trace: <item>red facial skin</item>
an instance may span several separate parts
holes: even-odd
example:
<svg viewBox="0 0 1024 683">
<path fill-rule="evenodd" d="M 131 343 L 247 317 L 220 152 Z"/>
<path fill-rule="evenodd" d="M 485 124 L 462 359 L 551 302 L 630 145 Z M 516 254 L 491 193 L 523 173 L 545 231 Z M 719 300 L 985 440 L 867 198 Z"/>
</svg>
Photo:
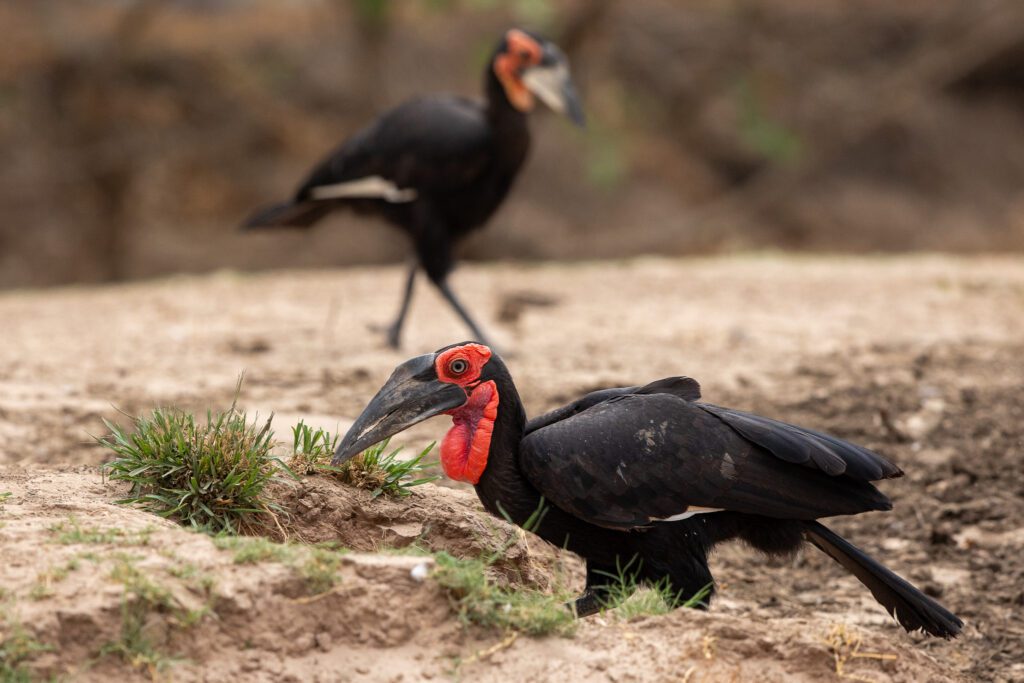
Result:
<svg viewBox="0 0 1024 683">
<path fill-rule="evenodd" d="M 520 75 L 525 68 L 539 64 L 542 54 L 542 48 L 534 39 L 518 29 L 510 29 L 506 35 L 506 50 L 495 59 L 493 68 L 496 75 L 504 88 L 510 103 L 518 110 L 524 112 L 532 111 L 534 105 L 534 97 L 522 82 Z"/>
<path fill-rule="evenodd" d="M 446 412 L 453 416 L 453 425 L 444 438 L 441 445 L 441 464 L 447 476 L 452 479 L 476 485 L 486 467 L 493 428 L 499 402 L 497 387 L 493 381 L 481 382 L 479 378 L 483 367 L 490 359 L 491 349 L 479 344 L 467 344 L 444 351 L 435 361 L 435 370 L 440 381 L 459 385 L 467 392 L 468 400 L 464 405 Z"/>
</svg>

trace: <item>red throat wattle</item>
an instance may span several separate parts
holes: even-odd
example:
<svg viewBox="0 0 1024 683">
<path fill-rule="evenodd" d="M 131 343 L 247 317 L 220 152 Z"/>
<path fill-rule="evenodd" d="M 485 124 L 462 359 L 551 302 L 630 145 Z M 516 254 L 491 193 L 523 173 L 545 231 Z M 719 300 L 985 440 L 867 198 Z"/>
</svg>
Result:
<svg viewBox="0 0 1024 683">
<path fill-rule="evenodd" d="M 453 425 L 444 438 L 441 445 L 441 464 L 447 476 L 454 480 L 477 484 L 487 464 L 491 438 L 498 409 L 499 395 L 494 381 L 487 381 L 478 385 L 471 393 L 468 400 L 463 406 L 447 412 L 453 417 Z"/>
</svg>

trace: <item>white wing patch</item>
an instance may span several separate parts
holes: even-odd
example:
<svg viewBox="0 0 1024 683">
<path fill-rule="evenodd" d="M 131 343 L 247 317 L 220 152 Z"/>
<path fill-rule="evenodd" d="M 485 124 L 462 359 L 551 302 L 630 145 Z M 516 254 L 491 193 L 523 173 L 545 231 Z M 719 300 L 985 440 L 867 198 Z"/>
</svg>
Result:
<svg viewBox="0 0 1024 683">
<path fill-rule="evenodd" d="M 724 509 L 717 508 L 695 507 L 690 507 L 685 511 L 676 515 L 671 516 L 667 518 L 653 518 L 649 521 L 656 522 L 668 522 L 685 520 L 699 514 L 706 514 L 708 513 L 724 511 Z"/>
<path fill-rule="evenodd" d="M 413 201 L 417 196 L 416 190 L 409 188 L 402 189 L 396 186 L 393 182 L 379 176 L 369 176 L 360 179 L 329 185 L 325 185 L 312 188 L 310 193 L 312 198 L 319 200 L 353 198 L 379 198 L 392 203 L 401 203 Z"/>
</svg>

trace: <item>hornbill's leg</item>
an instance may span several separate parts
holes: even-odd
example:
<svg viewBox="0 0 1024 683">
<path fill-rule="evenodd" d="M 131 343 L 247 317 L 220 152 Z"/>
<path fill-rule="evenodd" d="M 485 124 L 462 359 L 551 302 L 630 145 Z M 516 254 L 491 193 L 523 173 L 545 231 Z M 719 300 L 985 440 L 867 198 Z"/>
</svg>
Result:
<svg viewBox="0 0 1024 683">
<path fill-rule="evenodd" d="M 416 251 L 423 270 L 442 295 L 470 329 L 474 340 L 495 348 L 490 342 L 448 285 L 447 278 L 452 269 L 454 262 L 452 251 L 454 239 L 445 227 L 445 223 L 429 202 L 422 201 L 413 203 L 415 226 L 413 234 Z"/>
<path fill-rule="evenodd" d="M 442 279 L 435 283 L 438 289 L 451 306 L 462 319 L 470 329 L 474 340 L 491 347 L 496 348 L 490 343 L 485 335 L 447 284 L 447 279 Z"/>
<path fill-rule="evenodd" d="M 636 586 L 635 574 L 618 570 L 615 566 L 601 565 L 587 561 L 586 588 L 580 597 L 567 605 L 575 614 L 579 618 L 589 616 L 609 607 L 614 607 L 610 604 L 614 596 L 625 600 Z"/>
<path fill-rule="evenodd" d="M 403 297 L 397 317 L 394 321 L 387 329 L 387 342 L 390 347 L 396 349 L 399 347 L 400 336 L 410 304 L 413 292 L 418 263 L 414 260 L 410 265 L 404 291 Z"/>
<path fill-rule="evenodd" d="M 676 608 L 686 605 L 689 601 L 691 607 L 704 610 L 708 609 L 711 600 L 715 591 L 714 580 L 705 560 L 704 562 L 689 562 L 683 567 L 674 567 L 662 580 L 667 579 L 668 596 L 670 596 L 671 607 Z"/>
</svg>

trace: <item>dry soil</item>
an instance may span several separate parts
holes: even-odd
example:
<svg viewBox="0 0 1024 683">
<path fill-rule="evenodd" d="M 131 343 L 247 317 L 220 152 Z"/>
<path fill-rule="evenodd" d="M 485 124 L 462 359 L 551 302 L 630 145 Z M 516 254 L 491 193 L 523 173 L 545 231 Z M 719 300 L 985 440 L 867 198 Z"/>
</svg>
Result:
<svg viewBox="0 0 1024 683">
<path fill-rule="evenodd" d="M 544 587 L 558 580 L 580 584 L 579 563 L 484 516 L 469 490 L 429 484 L 402 500 L 377 499 L 318 477 L 276 492 L 292 519 L 286 531 L 296 541 L 336 540 L 356 551 L 337 568 L 337 589 L 311 595 L 287 562 L 233 563 L 233 552 L 143 512 L 114 504 L 122 489 L 102 480 L 96 467 L 107 456 L 89 436 L 104 432 L 101 420 L 169 404 L 199 411 L 229 404 L 239 373 L 246 373 L 240 403 L 251 412 L 273 413 L 280 436 L 299 418 L 342 431 L 401 359 L 466 337 L 460 325 L 433 292 L 418 292 L 402 352 L 387 351 L 370 327 L 387 321 L 397 304 L 399 268 L 242 276 L 230 273 L 128 285 L 11 292 L 0 296 L 0 315 L 6 323 L 0 350 L 0 493 L 11 493 L 0 506 L 0 594 L 8 624 L 17 622 L 50 648 L 29 663 L 36 674 L 78 680 L 418 681 L 423 680 L 820 681 L 844 676 L 873 681 L 1024 680 L 1024 525 L 1024 359 L 1024 260 L 1005 258 L 904 257 L 853 259 L 748 256 L 724 260 L 638 260 L 572 265 L 502 265 L 463 268 L 454 282 L 499 341 L 531 414 L 590 390 L 684 373 L 700 379 L 706 399 L 828 431 L 876 449 L 898 462 L 908 476 L 884 484 L 895 510 L 834 521 L 833 526 L 957 612 L 968 623 L 960 640 L 945 642 L 902 633 L 853 579 L 812 549 L 787 562 L 768 562 L 742 547 L 723 548 L 713 561 L 721 593 L 708 614 L 687 611 L 625 622 L 608 615 L 587 620 L 573 638 L 530 639 L 461 626 L 436 584 L 411 577 L 421 559 L 372 552 L 414 541 L 462 555 L 480 553 L 495 536 L 516 539 L 508 559 L 518 580 Z M 179 610 L 156 610 L 143 624 L 154 642 L 177 659 L 160 671 L 133 665 L 102 646 L 116 641 L 126 619 L 124 567 L 133 566 L 201 619 L 186 627 Z M 399 438 L 414 448 L 440 436 L 446 425 L 435 419 Z M 75 526 L 119 531 L 87 542 L 59 542 Z"/>
</svg>

